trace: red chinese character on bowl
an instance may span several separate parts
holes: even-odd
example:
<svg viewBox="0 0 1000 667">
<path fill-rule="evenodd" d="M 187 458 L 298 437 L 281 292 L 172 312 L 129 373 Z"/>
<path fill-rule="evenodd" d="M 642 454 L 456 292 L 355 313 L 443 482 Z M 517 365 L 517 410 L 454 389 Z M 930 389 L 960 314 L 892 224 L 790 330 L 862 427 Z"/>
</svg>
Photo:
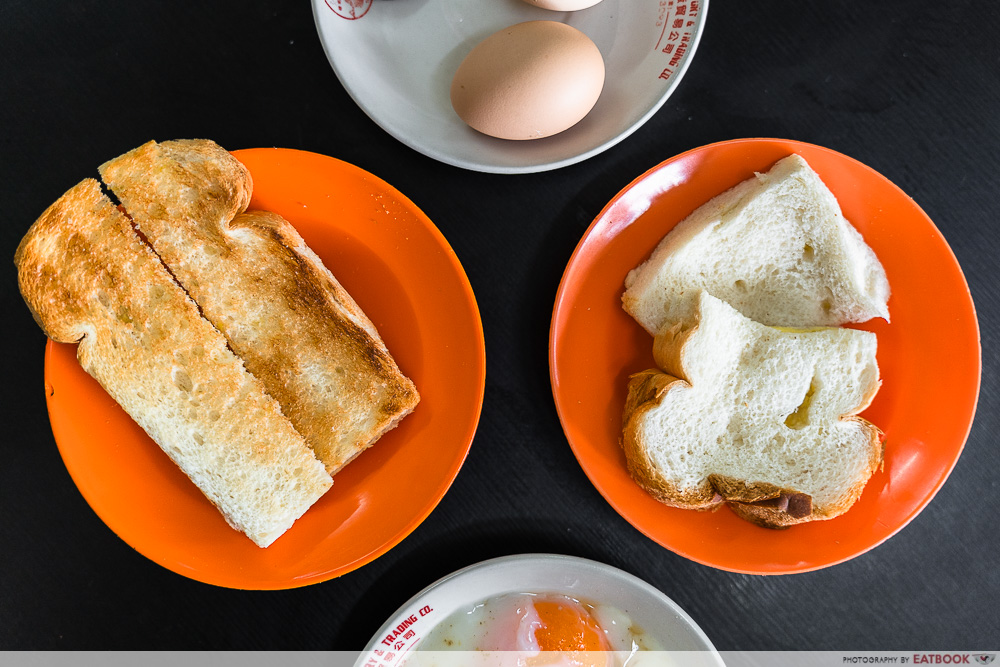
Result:
<svg viewBox="0 0 1000 667">
<path fill-rule="evenodd" d="M 367 13 L 371 6 L 373 0 L 325 0 L 326 6 L 340 17 L 350 20 L 355 20 L 361 18 Z"/>
</svg>

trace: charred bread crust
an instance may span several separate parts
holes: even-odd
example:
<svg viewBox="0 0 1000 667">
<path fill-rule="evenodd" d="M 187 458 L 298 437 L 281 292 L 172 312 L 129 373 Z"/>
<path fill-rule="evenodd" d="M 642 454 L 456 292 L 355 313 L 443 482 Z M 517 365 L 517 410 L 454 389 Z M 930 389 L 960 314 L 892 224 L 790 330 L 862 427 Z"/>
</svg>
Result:
<svg viewBox="0 0 1000 667">
<path fill-rule="evenodd" d="M 96 180 L 85 179 L 48 208 L 25 235 L 14 256 L 22 295 L 46 335 L 59 342 L 78 342 L 77 357 L 82 365 L 220 510 L 228 523 L 247 534 L 258 546 L 268 546 L 329 488 L 333 481 L 274 401 L 229 349 L 222 335 L 201 317 L 196 306 L 132 229 L 131 223 L 103 193 Z"/>
<path fill-rule="evenodd" d="M 253 183 L 246 168 L 224 149 L 207 139 L 148 143 L 100 166 L 101 175 L 127 208 L 159 256 L 254 375 L 260 379 L 332 474 L 337 472 L 413 410 L 420 398 L 414 383 L 401 372 L 373 324 L 290 223 L 272 212 L 246 211 Z"/>
</svg>

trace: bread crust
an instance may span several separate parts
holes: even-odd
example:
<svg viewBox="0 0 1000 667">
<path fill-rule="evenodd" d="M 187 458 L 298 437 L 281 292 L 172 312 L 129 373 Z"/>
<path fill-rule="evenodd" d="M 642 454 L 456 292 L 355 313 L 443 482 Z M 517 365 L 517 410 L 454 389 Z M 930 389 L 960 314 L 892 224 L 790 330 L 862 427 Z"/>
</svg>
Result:
<svg viewBox="0 0 1000 667">
<path fill-rule="evenodd" d="M 218 145 L 205 139 L 146 144 L 101 166 L 100 172 L 179 283 L 199 305 L 204 316 L 225 335 L 231 347 L 279 404 L 331 473 L 336 473 L 414 409 L 420 397 L 411 380 L 402 374 L 371 321 L 290 224 L 275 213 L 244 210 L 250 201 L 251 179 L 245 167 Z"/>
<path fill-rule="evenodd" d="M 868 437 L 868 444 L 866 448 L 868 456 L 867 474 L 856 482 L 837 502 L 825 507 L 812 506 L 812 511 L 808 514 L 800 516 L 759 502 L 785 494 L 799 493 L 792 489 L 780 489 L 777 494 L 753 499 L 742 498 L 735 495 L 726 498 L 730 507 L 736 515 L 746 520 L 766 528 L 781 529 L 805 522 L 830 519 L 839 516 L 849 510 L 861 496 L 869 478 L 877 470 L 882 469 L 884 462 L 883 432 L 875 425 L 860 417 L 850 415 L 842 419 L 857 422 Z"/>
<path fill-rule="evenodd" d="M 58 342 L 79 343 L 76 354 L 83 368 L 91 374 L 221 511 L 228 522 L 262 547 L 270 544 L 331 486 L 332 480 L 273 400 L 228 348 L 225 339 L 206 320 L 132 228 L 128 220 L 102 192 L 98 182 L 88 178 L 70 190 L 43 213 L 22 240 L 15 254 L 20 290 L 35 319 L 49 337 Z"/>
<path fill-rule="evenodd" d="M 683 509 L 714 509 L 722 502 L 709 483 L 691 489 L 681 489 L 665 476 L 649 455 L 650 449 L 643 436 L 642 421 L 647 413 L 657 408 L 668 396 L 670 392 L 679 389 L 690 388 L 690 384 L 684 380 L 655 369 L 650 369 L 634 374 L 629 378 L 628 393 L 623 419 L 624 425 L 621 443 L 626 457 L 627 468 L 634 481 L 655 499 L 667 505 Z"/>
<path fill-rule="evenodd" d="M 882 467 L 884 450 L 882 444 L 883 432 L 871 422 L 853 415 L 844 416 L 844 420 L 859 423 L 868 438 L 868 459 L 867 474 L 850 488 L 836 503 L 820 508 L 810 502 L 810 513 L 799 515 L 764 502 L 785 496 L 806 495 L 795 489 L 784 488 L 759 480 L 743 480 L 711 473 L 698 487 L 682 489 L 666 477 L 649 455 L 649 445 L 644 440 L 642 422 L 647 413 L 657 408 L 667 397 L 670 391 L 691 386 L 688 382 L 656 369 L 649 369 L 630 376 L 625 410 L 623 414 L 623 434 L 621 442 L 630 476 L 637 484 L 658 501 L 672 507 L 695 510 L 714 510 L 724 503 L 739 517 L 763 527 L 779 529 L 811 521 L 831 519 L 844 513 L 859 499 L 871 474 Z"/>
<path fill-rule="evenodd" d="M 782 487 L 761 479 L 746 479 L 710 472 L 694 485 L 681 487 L 663 472 L 650 455 L 654 444 L 646 441 L 644 423 L 648 414 L 670 403 L 672 392 L 691 390 L 689 346 L 701 328 L 700 309 L 694 320 L 677 323 L 660 331 L 654 341 L 654 358 L 659 368 L 645 370 L 630 377 L 623 419 L 622 444 L 629 472 L 635 482 L 657 500 L 670 506 L 685 509 L 713 509 L 724 502 L 740 517 L 767 528 L 782 528 L 809 521 L 830 519 L 846 512 L 860 497 L 869 478 L 883 463 L 882 430 L 857 415 L 871 404 L 881 382 L 876 380 L 858 397 L 858 403 L 838 417 L 840 422 L 854 424 L 865 440 L 859 447 L 864 451 L 865 464 L 855 480 L 834 502 L 819 505 L 799 489 Z"/>
<path fill-rule="evenodd" d="M 666 373 L 688 380 L 682 357 L 688 341 L 699 331 L 697 322 L 692 323 L 686 322 L 678 322 L 669 327 L 665 327 L 654 336 L 653 352 L 654 362 Z"/>
</svg>

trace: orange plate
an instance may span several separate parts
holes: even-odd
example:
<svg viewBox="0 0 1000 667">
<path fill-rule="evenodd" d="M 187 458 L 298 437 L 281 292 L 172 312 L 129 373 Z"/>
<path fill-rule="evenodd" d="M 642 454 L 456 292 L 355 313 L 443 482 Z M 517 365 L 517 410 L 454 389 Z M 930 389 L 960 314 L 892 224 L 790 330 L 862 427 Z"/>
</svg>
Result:
<svg viewBox="0 0 1000 667">
<path fill-rule="evenodd" d="M 958 459 L 970 429 L 978 397 L 980 374 L 980 342 L 973 302 L 959 264 L 934 224 L 905 193 L 867 166 L 828 149 L 786 140 L 749 139 L 718 143 L 689 151 L 650 170 L 618 194 L 594 221 L 575 250 L 562 279 L 555 304 L 550 335 L 550 374 L 556 405 L 570 445 L 591 482 L 623 517 L 660 545 L 705 565 L 737 572 L 771 574 L 808 571 L 845 561 L 883 542 L 916 516 L 940 488 Z M 891 283 L 891 325 L 877 319 L 860 327 L 877 333 L 883 387 L 864 416 L 886 431 L 885 470 L 875 473 L 855 507 L 841 517 L 774 532 L 738 519 L 726 508 L 713 513 L 678 510 L 656 502 L 629 479 L 619 441 L 628 375 L 654 366 L 651 337 L 620 308 L 626 273 L 647 258 L 660 239 L 698 206 L 794 151 L 806 159 L 838 198 L 844 213 L 880 257 Z M 945 354 L 948 363 L 927 364 Z"/>
<path fill-rule="evenodd" d="M 106 524 L 137 551 L 165 567 L 190 578 L 217 585 L 245 589 L 290 588 L 326 580 L 358 568 L 388 551 L 418 526 L 441 499 L 462 466 L 477 426 L 484 393 L 485 350 L 482 326 L 474 294 L 459 261 L 440 232 L 414 204 L 385 182 L 354 166 L 326 156 L 284 149 L 250 149 L 233 153 L 250 169 L 255 184 L 251 207 L 276 211 L 290 221 L 373 321 L 402 370 L 415 382 L 422 399 L 414 412 L 336 476 L 334 487 L 268 549 L 261 549 L 227 525 L 221 514 L 77 363 L 74 345 L 48 343 L 44 363 L 50 422 L 64 462 L 85 499 Z"/>
</svg>

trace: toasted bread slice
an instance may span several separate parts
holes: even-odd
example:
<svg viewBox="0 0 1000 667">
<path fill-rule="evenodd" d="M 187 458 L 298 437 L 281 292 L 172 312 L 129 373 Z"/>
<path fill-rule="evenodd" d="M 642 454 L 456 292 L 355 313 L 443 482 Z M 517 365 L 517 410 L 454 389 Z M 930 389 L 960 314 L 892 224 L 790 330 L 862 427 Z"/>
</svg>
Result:
<svg viewBox="0 0 1000 667">
<path fill-rule="evenodd" d="M 748 318 L 767 325 L 802 326 L 833 326 L 880 317 L 889 320 L 888 301 L 890 291 L 885 272 L 874 252 L 845 218 L 835 197 L 801 156 L 791 155 L 777 162 L 766 174 L 758 174 L 705 203 L 679 224 L 661 240 L 651 257 L 627 275 L 622 299 L 625 310 L 653 335 L 662 327 L 689 317 L 701 289 L 727 302 Z"/>
<path fill-rule="evenodd" d="M 302 437 L 282 414 L 279 406 L 229 349 L 223 336 L 199 314 L 198 309 L 135 232 L 128 220 L 102 192 L 98 181 L 89 178 L 67 192 L 36 221 L 18 247 L 15 258 L 21 292 L 40 327 L 56 342 L 78 343 L 77 355 L 83 368 L 92 375 L 222 512 L 228 522 L 263 548 L 271 544 L 329 488 L 333 482 Z"/>
<path fill-rule="evenodd" d="M 402 374 L 372 323 L 290 224 L 278 215 L 254 211 L 243 213 L 250 199 L 251 179 L 243 165 L 215 143 L 201 139 L 146 144 L 101 166 L 100 173 L 175 278 L 199 305 L 205 317 L 225 335 L 231 347 L 276 400 L 331 473 L 335 473 L 413 410 L 420 398 L 412 382 Z"/>
<path fill-rule="evenodd" d="M 692 320 L 661 330 L 654 342 L 654 357 L 659 368 L 632 376 L 624 416 L 623 444 L 630 473 L 641 486 L 661 502 L 678 508 L 707 509 L 727 500 L 739 515 L 771 528 L 838 516 L 853 504 L 882 460 L 881 431 L 857 415 L 870 404 L 880 385 L 874 333 L 843 328 L 821 328 L 805 331 L 780 330 L 753 322 L 719 299 L 701 292 Z"/>
</svg>

